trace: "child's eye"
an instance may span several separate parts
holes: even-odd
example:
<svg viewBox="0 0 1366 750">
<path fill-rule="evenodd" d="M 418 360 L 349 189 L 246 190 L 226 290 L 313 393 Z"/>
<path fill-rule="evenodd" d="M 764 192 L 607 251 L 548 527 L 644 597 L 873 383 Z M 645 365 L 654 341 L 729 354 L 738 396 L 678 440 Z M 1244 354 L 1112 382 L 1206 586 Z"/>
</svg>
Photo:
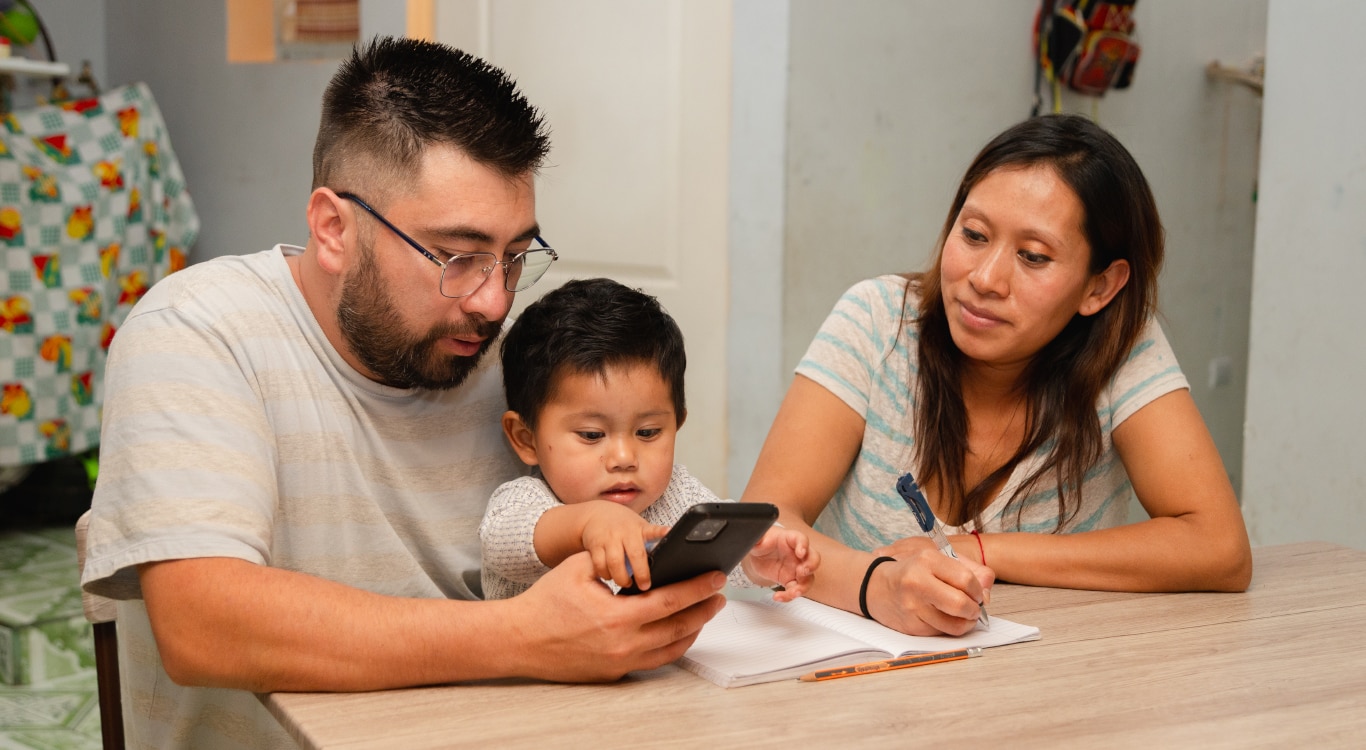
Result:
<svg viewBox="0 0 1366 750">
<path fill-rule="evenodd" d="M 647 428 L 635 431 L 637 436 L 644 439 L 653 439 L 663 432 L 661 428 Z"/>
<path fill-rule="evenodd" d="M 591 442 L 597 441 L 605 437 L 605 433 L 598 431 L 578 431 L 576 434 L 582 439 Z"/>
</svg>

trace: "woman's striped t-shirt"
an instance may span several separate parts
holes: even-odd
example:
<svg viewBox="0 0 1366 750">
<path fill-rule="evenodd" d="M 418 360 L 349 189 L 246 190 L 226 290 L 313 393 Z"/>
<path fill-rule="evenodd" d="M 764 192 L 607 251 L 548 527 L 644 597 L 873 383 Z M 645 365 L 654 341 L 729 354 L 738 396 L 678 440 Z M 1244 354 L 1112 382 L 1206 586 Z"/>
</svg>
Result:
<svg viewBox="0 0 1366 750">
<path fill-rule="evenodd" d="M 895 480 L 910 470 L 915 438 L 913 428 L 916 393 L 918 328 L 914 319 L 919 296 L 902 276 L 887 275 L 858 283 L 843 295 L 821 328 L 795 371 L 836 395 L 866 421 L 862 443 L 856 459 L 814 527 L 856 549 L 870 550 L 902 538 L 921 534 L 913 516 L 895 490 Z M 1060 529 L 1064 532 L 1077 532 L 1120 525 L 1126 521 L 1134 490 L 1110 438 L 1114 428 L 1147 404 L 1166 393 L 1189 386 L 1160 327 L 1151 319 L 1139 340 L 1096 404 L 1103 440 L 1101 459 L 1086 473 L 1079 511 Z M 1004 507 L 1019 485 L 1047 455 L 1041 451 L 1020 464 L 982 515 L 981 531 L 1053 532 L 1058 526 L 1057 488 L 1045 482 L 1024 498 L 1020 513 Z M 971 521 L 962 527 L 946 527 L 946 533 L 966 533 L 974 528 Z"/>
</svg>

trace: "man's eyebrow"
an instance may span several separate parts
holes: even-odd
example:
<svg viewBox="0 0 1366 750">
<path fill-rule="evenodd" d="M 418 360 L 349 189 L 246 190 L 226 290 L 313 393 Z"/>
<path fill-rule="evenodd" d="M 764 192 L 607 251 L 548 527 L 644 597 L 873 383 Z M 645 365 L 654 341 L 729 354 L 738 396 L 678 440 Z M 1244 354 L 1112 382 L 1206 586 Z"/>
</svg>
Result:
<svg viewBox="0 0 1366 750">
<path fill-rule="evenodd" d="M 467 226 L 457 226 L 444 228 L 435 228 L 428 230 L 429 234 L 444 240 L 462 241 L 470 241 L 482 244 L 491 244 L 495 241 L 491 234 L 476 228 Z M 540 229 L 538 224 L 534 224 L 513 238 L 513 242 L 530 240 L 540 235 Z"/>
</svg>

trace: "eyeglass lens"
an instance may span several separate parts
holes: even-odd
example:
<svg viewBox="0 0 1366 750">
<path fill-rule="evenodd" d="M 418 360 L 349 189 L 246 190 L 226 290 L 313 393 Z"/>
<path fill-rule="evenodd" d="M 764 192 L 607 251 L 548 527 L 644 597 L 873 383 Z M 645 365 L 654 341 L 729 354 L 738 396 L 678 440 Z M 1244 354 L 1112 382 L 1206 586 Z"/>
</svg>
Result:
<svg viewBox="0 0 1366 750">
<path fill-rule="evenodd" d="M 532 286 L 545 274 L 555 257 L 549 248 L 528 250 L 513 260 L 502 263 L 497 261 L 496 256 L 486 253 L 467 254 L 454 257 L 447 261 L 441 280 L 443 296 L 460 297 L 471 294 L 480 287 L 488 275 L 496 271 L 499 265 L 503 266 L 505 290 L 518 293 Z"/>
</svg>

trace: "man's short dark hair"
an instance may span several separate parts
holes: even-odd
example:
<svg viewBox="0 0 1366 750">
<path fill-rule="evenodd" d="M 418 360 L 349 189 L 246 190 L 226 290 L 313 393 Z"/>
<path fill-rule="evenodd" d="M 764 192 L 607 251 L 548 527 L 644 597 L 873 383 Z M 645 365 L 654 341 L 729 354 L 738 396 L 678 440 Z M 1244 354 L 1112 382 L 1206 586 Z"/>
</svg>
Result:
<svg viewBox="0 0 1366 750">
<path fill-rule="evenodd" d="M 413 176 L 425 149 L 434 144 L 448 144 L 509 178 L 538 171 L 549 149 L 549 136 L 544 121 L 503 71 L 474 56 L 442 44 L 409 38 L 377 37 L 366 44 L 356 46 L 331 79 L 323 97 L 321 119 L 313 157 L 313 188 L 325 186 L 340 190 L 364 190 L 367 186 L 348 183 L 362 175 L 398 183 Z"/>
<path fill-rule="evenodd" d="M 605 278 L 570 281 L 528 306 L 511 327 L 501 345 L 504 385 L 509 409 L 518 413 L 527 426 L 534 429 L 540 410 L 551 400 L 556 378 L 566 374 L 604 374 L 609 367 L 642 363 L 655 367 L 670 389 L 676 417 L 681 423 L 685 415 L 684 378 L 686 359 L 681 329 L 653 296 Z"/>
</svg>

